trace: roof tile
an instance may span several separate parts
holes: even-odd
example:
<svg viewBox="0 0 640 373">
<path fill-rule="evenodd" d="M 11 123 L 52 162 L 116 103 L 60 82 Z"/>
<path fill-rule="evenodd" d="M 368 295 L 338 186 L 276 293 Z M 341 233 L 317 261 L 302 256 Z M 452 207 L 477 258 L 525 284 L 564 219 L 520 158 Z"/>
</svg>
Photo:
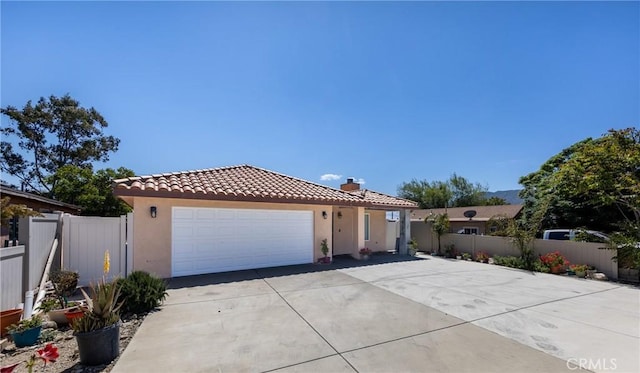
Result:
<svg viewBox="0 0 640 373">
<path fill-rule="evenodd" d="M 117 195 L 160 196 L 179 198 L 215 199 L 228 200 L 287 202 L 308 201 L 312 203 L 325 203 L 339 205 L 351 205 L 382 208 L 413 208 L 417 207 L 414 202 L 368 190 L 345 191 L 307 181 L 264 169 L 248 165 L 235 166 L 200 170 L 168 173 L 113 180 L 114 193 Z"/>
</svg>

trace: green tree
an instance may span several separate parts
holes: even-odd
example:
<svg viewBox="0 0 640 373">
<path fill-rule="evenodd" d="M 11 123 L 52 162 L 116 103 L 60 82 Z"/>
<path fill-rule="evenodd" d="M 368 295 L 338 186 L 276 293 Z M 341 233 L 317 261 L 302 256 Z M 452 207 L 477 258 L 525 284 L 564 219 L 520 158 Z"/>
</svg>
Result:
<svg viewBox="0 0 640 373">
<path fill-rule="evenodd" d="M 447 181 L 431 181 L 414 179 L 409 182 L 401 184 L 398 188 L 398 195 L 402 198 L 408 199 L 417 202 L 421 208 L 425 209 L 432 208 L 461 207 L 483 205 L 488 203 L 497 204 L 501 201 L 506 202 L 501 199 L 494 199 L 487 200 L 486 196 L 487 188 L 478 183 L 473 183 L 462 177 L 454 173 Z"/>
<path fill-rule="evenodd" d="M 451 206 L 456 207 L 460 207 L 484 205 L 486 201 L 486 193 L 489 189 L 487 187 L 483 186 L 479 183 L 472 183 L 465 178 L 454 173 L 450 178 L 448 182 L 453 195 L 452 197 Z"/>
<path fill-rule="evenodd" d="M 538 208 L 538 204 L 543 200 L 548 202 L 548 210 L 541 227 L 586 227 L 607 232 L 620 230 L 622 225 L 640 227 L 640 157 L 639 132 L 634 128 L 619 130 L 611 130 L 599 139 L 587 138 L 563 150 L 543 164 L 538 171 L 522 177 L 519 182 L 525 187 L 519 196 L 525 200 L 524 213 L 525 219 L 530 219 Z"/>
<path fill-rule="evenodd" d="M 514 219 L 510 218 L 503 214 L 499 214 L 494 216 L 493 216 L 487 221 L 486 226 L 489 231 L 486 235 L 497 236 L 508 236 L 508 230 L 509 226 Z"/>
<path fill-rule="evenodd" d="M 425 219 L 425 223 L 431 223 L 431 227 L 433 232 L 437 235 L 438 245 L 438 250 L 437 252 L 439 256 L 441 253 L 441 236 L 448 232 L 450 227 L 450 222 L 447 213 L 438 214 L 427 216 Z"/>
<path fill-rule="evenodd" d="M 38 191 L 51 198 L 56 198 L 55 191 L 58 180 L 55 176 L 57 170 L 66 165 L 78 167 L 90 167 L 94 161 L 108 161 L 110 153 L 117 150 L 120 139 L 102 134 L 108 123 L 96 109 L 81 107 L 79 102 L 67 94 L 61 97 L 51 96 L 47 99 L 42 96 L 34 106 L 30 100 L 21 110 L 11 106 L 0 109 L 1 113 L 9 118 L 10 125 L 0 129 L 4 139 L 0 142 L 0 170 L 18 178 L 33 191 Z"/>
<path fill-rule="evenodd" d="M 128 168 L 121 167 L 116 170 L 110 168 L 99 170 L 94 173 L 91 168 L 69 165 L 61 167 L 53 176 L 57 179 L 53 192 L 60 201 L 78 205 L 82 207 L 81 215 L 98 216 L 119 216 L 131 211 L 130 207 L 113 195 L 111 187 L 112 180 L 122 178 L 131 177 L 135 176 L 134 172 Z"/>
<path fill-rule="evenodd" d="M 536 207 L 536 209 L 528 220 L 521 219 L 521 220 L 510 219 L 507 226 L 506 232 L 511 242 L 520 252 L 525 269 L 533 270 L 535 261 L 533 243 L 538 232 L 542 224 L 544 217 L 547 213 L 549 205 L 549 199 L 540 200 Z"/>
<path fill-rule="evenodd" d="M 488 206 L 503 205 L 509 205 L 509 203 L 504 199 L 499 197 L 493 196 L 484 201 L 484 205 Z"/>
<path fill-rule="evenodd" d="M 12 218 L 16 217 L 41 216 L 41 214 L 29 208 L 25 205 L 19 204 L 10 204 L 10 197 L 4 197 L 0 199 L 0 226 L 5 227 L 5 228 L 9 226 L 9 222 Z"/>
</svg>

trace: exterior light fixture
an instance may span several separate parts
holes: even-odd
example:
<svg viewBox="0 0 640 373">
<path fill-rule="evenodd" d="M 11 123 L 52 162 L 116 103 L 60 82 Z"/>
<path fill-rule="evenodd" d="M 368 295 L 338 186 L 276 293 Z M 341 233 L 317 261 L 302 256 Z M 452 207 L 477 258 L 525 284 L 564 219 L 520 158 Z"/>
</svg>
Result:
<svg viewBox="0 0 640 373">
<path fill-rule="evenodd" d="M 337 214 L 337 216 L 340 220 L 342 217 L 343 216 L 341 211 L 340 210 Z"/>
<path fill-rule="evenodd" d="M 322 211 L 322 217 L 325 219 L 327 219 L 328 216 L 326 211 Z"/>
<path fill-rule="evenodd" d="M 151 206 L 150 209 L 150 214 L 152 218 L 156 218 L 157 216 L 157 207 L 155 206 Z"/>
</svg>

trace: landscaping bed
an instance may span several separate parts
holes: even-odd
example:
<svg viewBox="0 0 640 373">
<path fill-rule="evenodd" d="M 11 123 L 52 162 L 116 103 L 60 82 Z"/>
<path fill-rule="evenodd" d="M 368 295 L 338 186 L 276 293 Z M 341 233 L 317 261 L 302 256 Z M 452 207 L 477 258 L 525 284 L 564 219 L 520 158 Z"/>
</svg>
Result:
<svg viewBox="0 0 640 373">
<path fill-rule="evenodd" d="M 52 343 L 58 350 L 59 357 L 52 363 L 47 364 L 46 372 L 60 372 L 79 373 L 84 372 L 88 373 L 101 372 L 110 372 L 118 360 L 118 358 L 107 365 L 89 366 L 84 366 L 79 363 L 79 358 L 78 347 L 73 334 L 73 330 L 67 326 L 57 329 L 49 329 L 43 330 L 40 342 L 33 346 L 21 348 L 16 348 L 14 344 L 10 342 L 7 344 L 0 354 L 0 367 L 8 366 L 16 363 L 27 361 L 38 350 L 44 348 L 47 343 Z M 120 353 L 122 353 L 134 335 L 144 319 L 145 315 L 139 316 L 133 315 L 122 320 L 122 324 L 120 328 Z M 22 363 L 13 370 L 13 372 L 28 372 L 26 365 Z M 37 361 L 33 371 L 41 371 L 42 361 Z"/>
</svg>

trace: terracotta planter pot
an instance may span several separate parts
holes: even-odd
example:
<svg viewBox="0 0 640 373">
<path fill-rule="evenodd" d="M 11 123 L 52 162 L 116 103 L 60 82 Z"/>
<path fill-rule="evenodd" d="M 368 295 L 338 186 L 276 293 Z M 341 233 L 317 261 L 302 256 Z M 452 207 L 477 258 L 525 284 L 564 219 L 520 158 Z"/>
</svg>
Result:
<svg viewBox="0 0 640 373">
<path fill-rule="evenodd" d="M 20 321 L 23 311 L 22 309 L 9 309 L 11 310 L 1 311 L 0 316 L 0 337 L 3 337 L 9 333 L 5 328 L 13 324 L 17 324 Z"/>
<path fill-rule="evenodd" d="M 69 323 L 69 322 L 65 314 L 68 311 L 72 310 L 76 310 L 79 306 L 74 306 L 61 309 L 57 309 L 47 312 L 47 316 L 50 321 L 54 321 L 58 325 L 65 325 Z"/>
<path fill-rule="evenodd" d="M 68 324 L 73 324 L 73 321 L 78 318 L 82 317 L 85 313 L 86 309 L 79 307 L 73 307 L 64 312 Z"/>
</svg>

